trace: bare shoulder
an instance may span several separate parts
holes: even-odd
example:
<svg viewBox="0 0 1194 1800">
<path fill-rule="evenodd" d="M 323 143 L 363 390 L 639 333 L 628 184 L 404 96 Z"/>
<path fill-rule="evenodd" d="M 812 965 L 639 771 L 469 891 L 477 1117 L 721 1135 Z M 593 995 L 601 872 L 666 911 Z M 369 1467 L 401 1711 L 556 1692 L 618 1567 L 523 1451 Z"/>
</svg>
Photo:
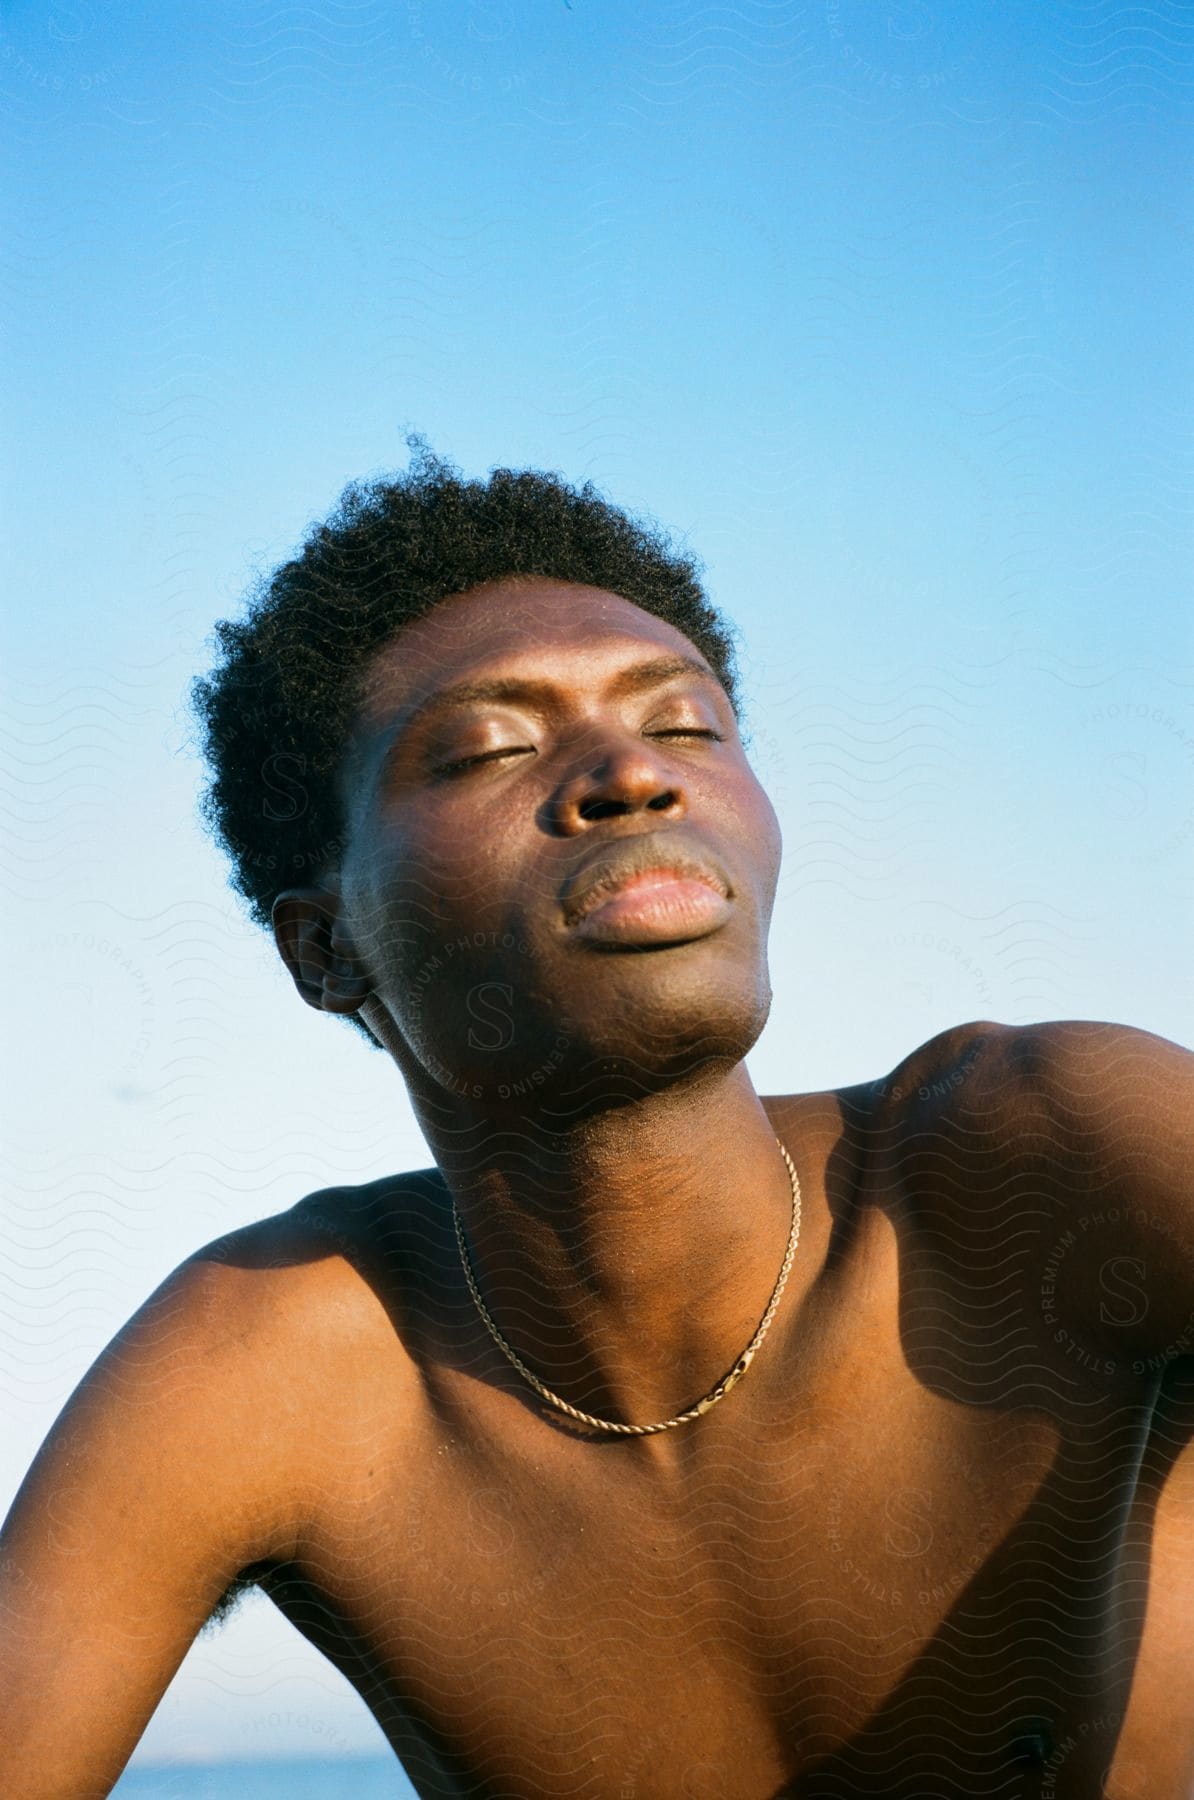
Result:
<svg viewBox="0 0 1194 1800">
<path fill-rule="evenodd" d="M 1023 1063 L 1016 1027 L 990 1020 L 973 1020 L 950 1026 L 910 1050 L 887 1074 L 869 1086 L 885 1122 L 924 1120 L 938 1115 L 963 1090 L 971 1103 L 979 1093 L 991 1098 L 997 1090 L 1009 1097 L 1022 1077 Z"/>
<path fill-rule="evenodd" d="M 220 1626 L 254 1586 L 272 1592 L 276 1571 L 289 1565 L 309 1531 L 351 1478 L 355 1459 L 342 1453 L 360 1418 L 375 1409 L 379 1382 L 386 1386 L 382 1409 L 399 1416 L 414 1387 L 399 1322 L 410 1259 L 404 1250 L 437 1172 L 421 1171 L 359 1186 L 339 1186 L 314 1191 L 281 1212 L 231 1231 L 197 1249 L 178 1272 L 189 1291 L 190 1336 L 216 1332 L 231 1349 L 230 1385 L 253 1396 L 254 1426 L 240 1441 L 268 1447 L 288 1524 L 285 1548 L 276 1545 L 235 1571 L 207 1615 L 206 1630 Z"/>
<path fill-rule="evenodd" d="M 202 1247 L 168 1274 L 102 1350 L 53 1423 L 0 1530 L 0 1712 L 5 1722 L 0 1781 L 5 1793 L 107 1793 L 212 1606 L 243 1571 L 287 1563 L 303 1539 L 327 1460 L 322 1436 L 310 1431 L 313 1408 L 327 1416 L 325 1362 L 323 1347 L 336 1336 L 335 1307 L 311 1306 L 318 1287 L 294 1278 L 295 1268 L 314 1269 L 310 1235 L 281 1218 L 226 1235 Z"/>
<path fill-rule="evenodd" d="M 977 1019 L 951 1027 L 914 1048 L 887 1076 L 872 1084 L 868 1129 L 873 1163 L 911 1220 L 945 1229 L 953 1246 L 975 1254 L 988 1233 L 998 1231 L 1004 1244 L 1025 1244 L 1050 1223 L 1053 1195 L 1071 1185 L 1067 1144 L 1057 1127 L 1057 1056 L 1077 1022 L 1016 1025 Z"/>
<path fill-rule="evenodd" d="M 807 1096 L 789 1096 L 767 1103 L 773 1120 L 798 1123 L 809 1118 L 822 1121 L 832 1159 L 850 1170 L 880 1204 L 899 1198 L 910 1219 L 925 1219 L 961 1197 L 969 1208 L 979 1190 L 1002 1178 L 1010 1158 L 1031 1157 L 1035 1143 L 1032 1065 L 1017 1028 L 993 1020 L 972 1020 L 949 1027 L 909 1050 L 887 1073 L 869 1080 Z"/>
<path fill-rule="evenodd" d="M 1154 1100 L 1158 1113 L 1189 1112 L 1194 1055 L 1184 1047 L 1136 1027 L 1096 1020 L 1058 1019 L 1015 1025 L 980 1019 L 952 1027 L 921 1044 L 871 1088 L 884 1127 L 966 1134 L 976 1145 L 997 1137 L 1004 1151 L 1041 1164 L 1056 1162 L 1059 1150 L 1069 1152 L 1073 1136 L 1065 1126 L 1076 1121 L 1086 1137 L 1095 1126 L 1116 1123 L 1118 1102 L 1131 1095 L 1134 1124 L 1142 1124 L 1136 1090 Z"/>
<path fill-rule="evenodd" d="M 188 1260 L 198 1279 L 217 1288 L 242 1341 L 276 1349 L 302 1342 L 311 1362 L 317 1345 L 325 1358 L 339 1348 L 350 1350 L 371 1333 L 393 1333 L 395 1313 L 401 1309 L 404 1288 L 418 1278 L 409 1247 L 416 1242 L 438 1175 L 436 1170 L 411 1171 L 358 1186 L 336 1186 L 314 1191 L 284 1211 L 232 1231 L 200 1248 Z"/>
<path fill-rule="evenodd" d="M 810 1093 L 766 1097 L 763 1103 L 781 1137 L 785 1126 L 807 1130 L 811 1123 L 842 1139 L 856 1139 L 863 1148 L 891 1141 L 895 1133 L 929 1128 L 932 1121 L 941 1121 L 947 1103 L 965 1089 L 971 1102 L 981 1093 L 988 1102 L 1000 1094 L 1008 1105 L 1020 1087 L 1026 1064 L 1016 1028 L 985 1019 L 951 1026 L 909 1051 L 888 1073 L 869 1080 Z"/>
<path fill-rule="evenodd" d="M 975 1020 L 950 1027 L 908 1051 L 889 1072 L 872 1079 L 810 1093 L 765 1097 L 762 1102 L 777 1134 L 805 1166 L 823 1177 L 826 1195 L 835 1216 L 843 1226 L 866 1194 L 880 1206 L 899 1193 L 914 1196 L 913 1214 L 921 1216 L 947 1196 L 941 1168 L 927 1172 L 927 1162 L 949 1163 L 949 1140 L 981 1118 L 991 1143 L 1007 1143 L 1009 1118 L 1022 1082 L 1015 1029 L 991 1020 Z"/>
</svg>

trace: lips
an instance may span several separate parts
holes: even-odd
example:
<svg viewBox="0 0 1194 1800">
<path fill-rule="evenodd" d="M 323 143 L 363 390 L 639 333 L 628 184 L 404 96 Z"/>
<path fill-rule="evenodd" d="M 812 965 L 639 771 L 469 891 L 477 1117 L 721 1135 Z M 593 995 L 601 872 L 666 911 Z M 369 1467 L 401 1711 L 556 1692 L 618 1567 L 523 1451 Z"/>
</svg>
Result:
<svg viewBox="0 0 1194 1800">
<path fill-rule="evenodd" d="M 622 890 L 632 887 L 696 883 L 728 901 L 733 892 L 728 876 L 714 859 L 679 845 L 666 845 L 648 836 L 607 850 L 577 871 L 566 885 L 563 900 L 566 925 L 574 926 Z"/>
<path fill-rule="evenodd" d="M 603 894 L 570 929 L 576 939 L 609 949 L 646 949 L 687 944 L 709 937 L 729 921 L 733 908 L 729 898 L 703 880 L 654 872 L 631 878 L 612 893 Z"/>
</svg>

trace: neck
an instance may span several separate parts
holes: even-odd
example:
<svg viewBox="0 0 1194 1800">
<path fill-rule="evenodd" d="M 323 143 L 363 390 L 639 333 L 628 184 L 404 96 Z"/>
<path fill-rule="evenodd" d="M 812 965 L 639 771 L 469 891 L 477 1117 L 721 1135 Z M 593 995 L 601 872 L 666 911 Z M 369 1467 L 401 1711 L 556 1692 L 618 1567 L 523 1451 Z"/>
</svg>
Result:
<svg viewBox="0 0 1194 1800">
<path fill-rule="evenodd" d="M 753 1337 L 778 1277 L 791 1226 L 792 1186 L 770 1122 L 742 1063 L 726 1073 L 591 1116 L 564 1131 L 539 1119 L 452 1118 L 419 1107 L 422 1126 L 461 1219 L 478 1288 L 500 1332 L 540 1380 L 573 1405 L 596 1416 L 628 1423 L 653 1423 L 685 1410 L 722 1379 Z"/>
</svg>

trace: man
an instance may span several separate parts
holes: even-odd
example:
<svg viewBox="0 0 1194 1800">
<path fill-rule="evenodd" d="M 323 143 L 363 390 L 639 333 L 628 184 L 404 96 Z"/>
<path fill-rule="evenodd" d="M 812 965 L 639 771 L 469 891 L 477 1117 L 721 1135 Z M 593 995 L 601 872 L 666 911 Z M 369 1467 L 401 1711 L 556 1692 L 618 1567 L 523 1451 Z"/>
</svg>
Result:
<svg viewBox="0 0 1194 1800">
<path fill-rule="evenodd" d="M 435 1165 L 360 1187 L 332 1188 L 198 1251 L 160 1286 L 82 1382 L 31 1469 L 0 1544 L 0 1788 L 10 1800 L 106 1794 L 201 1624 L 252 1582 L 358 1687 L 422 1795 L 549 1797 L 1002 1796 L 1183 1800 L 1194 1782 L 1194 1209 L 1194 1057 L 1125 1025 L 969 1023 L 941 1033 L 877 1082 L 760 1099 L 743 1064 L 769 1012 L 765 943 L 780 862 L 778 825 L 741 744 L 730 638 L 683 558 L 593 494 L 532 473 L 468 483 L 424 452 L 404 479 L 355 490 L 221 637 L 223 665 L 195 691 L 214 773 L 208 814 L 307 1004 L 354 1022 L 398 1064 Z"/>
</svg>

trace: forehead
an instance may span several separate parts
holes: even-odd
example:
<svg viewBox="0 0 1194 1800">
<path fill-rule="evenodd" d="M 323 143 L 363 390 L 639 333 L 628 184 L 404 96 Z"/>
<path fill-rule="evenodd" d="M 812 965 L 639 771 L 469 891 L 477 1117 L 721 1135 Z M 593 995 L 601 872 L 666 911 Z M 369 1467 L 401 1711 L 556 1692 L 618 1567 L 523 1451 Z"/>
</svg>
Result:
<svg viewBox="0 0 1194 1800">
<path fill-rule="evenodd" d="M 423 616 L 400 630 L 367 662 L 360 685 L 357 726 L 365 737 L 442 688 L 492 671 L 548 679 L 565 689 L 599 681 L 639 656 L 668 651 L 694 656 L 694 645 L 680 630 L 622 597 L 597 588 L 539 578 L 511 578 L 448 597 Z"/>
</svg>

